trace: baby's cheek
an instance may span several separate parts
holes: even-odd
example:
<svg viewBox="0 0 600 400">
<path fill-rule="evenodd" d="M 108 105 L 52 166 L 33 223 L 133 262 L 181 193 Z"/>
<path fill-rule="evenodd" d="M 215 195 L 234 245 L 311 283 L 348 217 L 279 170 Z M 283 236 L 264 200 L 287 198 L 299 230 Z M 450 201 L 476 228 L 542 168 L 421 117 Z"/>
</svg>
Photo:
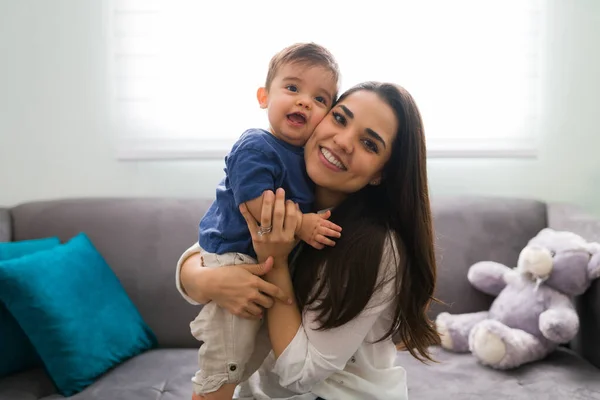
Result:
<svg viewBox="0 0 600 400">
<path fill-rule="evenodd" d="M 325 117 L 327 114 L 327 112 L 323 111 L 322 112 L 318 112 L 314 114 L 313 113 L 313 118 L 314 124 L 315 126 L 319 124 Z"/>
</svg>

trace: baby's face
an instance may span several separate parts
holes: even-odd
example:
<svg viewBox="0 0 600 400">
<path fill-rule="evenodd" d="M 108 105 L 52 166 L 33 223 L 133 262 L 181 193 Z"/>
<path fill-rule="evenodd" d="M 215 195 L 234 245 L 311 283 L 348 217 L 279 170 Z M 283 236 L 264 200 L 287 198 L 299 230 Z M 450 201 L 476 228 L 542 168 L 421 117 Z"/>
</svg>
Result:
<svg viewBox="0 0 600 400">
<path fill-rule="evenodd" d="M 297 63 L 282 66 L 273 80 L 268 90 L 266 99 L 261 103 L 261 108 L 268 108 L 268 115 L 271 132 L 281 140 L 296 146 L 303 146 L 312 134 L 315 128 L 330 110 L 337 88 L 337 83 L 328 69 L 318 66 L 310 66 Z"/>
</svg>

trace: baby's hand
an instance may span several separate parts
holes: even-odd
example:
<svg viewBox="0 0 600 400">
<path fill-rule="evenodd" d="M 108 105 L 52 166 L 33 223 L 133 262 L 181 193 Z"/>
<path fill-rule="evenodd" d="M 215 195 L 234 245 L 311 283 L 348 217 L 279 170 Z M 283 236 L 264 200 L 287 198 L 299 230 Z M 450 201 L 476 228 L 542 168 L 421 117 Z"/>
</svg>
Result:
<svg viewBox="0 0 600 400">
<path fill-rule="evenodd" d="M 321 214 L 311 213 L 303 214 L 301 224 L 297 233 L 297 236 L 303 241 L 317 249 L 322 249 L 326 246 L 335 246 L 335 242 L 329 238 L 340 238 L 342 229 L 343 228 L 327 220 L 331 216 L 331 212 L 329 210 Z"/>
</svg>

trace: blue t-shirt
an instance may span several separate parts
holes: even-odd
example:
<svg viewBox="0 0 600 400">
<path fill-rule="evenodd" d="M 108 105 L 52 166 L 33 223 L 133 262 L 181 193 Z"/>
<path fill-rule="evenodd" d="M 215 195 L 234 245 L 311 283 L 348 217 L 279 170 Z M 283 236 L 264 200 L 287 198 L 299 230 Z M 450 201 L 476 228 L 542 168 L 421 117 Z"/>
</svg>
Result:
<svg viewBox="0 0 600 400">
<path fill-rule="evenodd" d="M 314 185 L 306 173 L 303 148 L 291 145 L 277 138 L 267 131 L 260 129 L 249 129 L 243 133 L 225 158 L 225 178 L 217 185 L 216 198 L 200 222 L 199 227 L 199 244 L 206 251 L 218 254 L 233 252 L 243 253 L 256 258 L 252 243 L 251 236 L 245 221 L 239 210 L 239 204 L 260 197 L 265 190 L 275 190 L 280 187 L 285 190 L 286 198 L 298 203 L 302 212 L 306 213 L 311 211 L 314 198 Z"/>
</svg>

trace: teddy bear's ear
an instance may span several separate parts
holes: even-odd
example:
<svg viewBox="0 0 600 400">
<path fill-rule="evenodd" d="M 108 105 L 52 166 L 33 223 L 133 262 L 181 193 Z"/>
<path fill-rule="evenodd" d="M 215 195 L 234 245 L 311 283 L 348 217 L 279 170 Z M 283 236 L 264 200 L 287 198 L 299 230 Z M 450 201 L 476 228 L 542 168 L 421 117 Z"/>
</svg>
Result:
<svg viewBox="0 0 600 400">
<path fill-rule="evenodd" d="M 592 242 L 593 243 L 588 243 L 587 247 L 589 252 L 590 252 L 591 256 L 590 262 L 588 264 L 588 275 L 591 280 L 595 279 L 600 277 L 600 243 Z"/>
</svg>

